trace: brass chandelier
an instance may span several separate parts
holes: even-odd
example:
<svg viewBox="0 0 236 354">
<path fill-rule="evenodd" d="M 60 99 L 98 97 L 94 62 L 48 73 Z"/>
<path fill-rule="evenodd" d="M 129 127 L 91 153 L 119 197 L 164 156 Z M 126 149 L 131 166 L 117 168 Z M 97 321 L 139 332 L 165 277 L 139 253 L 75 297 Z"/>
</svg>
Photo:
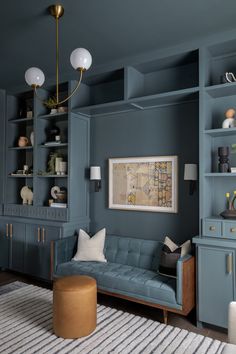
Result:
<svg viewBox="0 0 236 354">
<path fill-rule="evenodd" d="M 72 66 L 75 70 L 79 71 L 79 79 L 76 86 L 70 94 L 64 99 L 60 101 L 59 98 L 59 19 L 64 15 L 64 9 L 62 5 L 51 5 L 49 8 L 50 14 L 55 18 L 56 22 L 56 97 L 47 101 L 42 100 L 38 95 L 37 89 L 42 86 L 45 80 L 45 76 L 42 70 L 38 68 L 34 67 L 29 68 L 25 73 L 25 79 L 27 84 L 32 87 L 34 91 L 36 96 L 43 104 L 49 108 L 56 107 L 64 103 L 70 99 L 75 93 L 78 89 L 80 85 L 82 80 L 83 72 L 89 69 L 92 63 L 92 59 L 91 55 L 87 49 L 83 48 L 78 48 L 72 51 L 70 57 L 70 61 Z"/>
</svg>

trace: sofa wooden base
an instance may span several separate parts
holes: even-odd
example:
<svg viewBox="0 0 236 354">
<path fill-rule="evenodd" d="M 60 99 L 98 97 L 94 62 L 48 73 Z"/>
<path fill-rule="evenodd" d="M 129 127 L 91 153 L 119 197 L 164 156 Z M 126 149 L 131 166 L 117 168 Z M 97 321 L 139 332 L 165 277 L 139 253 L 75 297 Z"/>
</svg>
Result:
<svg viewBox="0 0 236 354">
<path fill-rule="evenodd" d="M 181 310 L 149 302 L 139 299 L 116 293 L 102 290 L 98 288 L 98 292 L 104 294 L 131 301 L 145 305 L 163 310 L 164 323 L 167 324 L 168 320 L 168 312 L 172 312 L 186 316 L 195 306 L 195 257 L 191 257 L 191 258 L 183 262 L 183 287 L 182 291 L 183 297 L 183 306 Z"/>
</svg>

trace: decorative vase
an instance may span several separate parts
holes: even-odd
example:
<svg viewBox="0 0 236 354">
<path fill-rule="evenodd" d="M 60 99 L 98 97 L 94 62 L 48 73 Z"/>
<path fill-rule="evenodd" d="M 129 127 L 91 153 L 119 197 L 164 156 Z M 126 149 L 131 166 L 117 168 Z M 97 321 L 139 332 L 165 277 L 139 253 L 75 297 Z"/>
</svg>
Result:
<svg viewBox="0 0 236 354">
<path fill-rule="evenodd" d="M 23 147 L 27 146 L 29 141 L 27 137 L 21 136 L 20 136 L 18 141 L 18 145 L 19 147 Z"/>
<path fill-rule="evenodd" d="M 63 158 L 61 157 L 56 157 L 55 162 L 55 171 L 57 175 L 60 175 L 60 164 L 63 160 Z"/>
<path fill-rule="evenodd" d="M 34 146 L 34 131 L 32 131 L 30 135 L 30 141 L 32 146 Z"/>
<path fill-rule="evenodd" d="M 60 161 L 59 164 L 59 170 L 61 175 L 66 175 L 67 169 L 67 162 L 63 161 Z"/>
<path fill-rule="evenodd" d="M 50 114 L 56 114 L 57 113 L 57 109 L 55 108 L 53 108 L 50 110 Z"/>
<path fill-rule="evenodd" d="M 219 147 L 218 149 L 218 153 L 219 159 L 218 168 L 219 172 L 224 173 L 230 172 L 229 157 L 229 148 L 228 146 L 226 147 Z"/>
</svg>

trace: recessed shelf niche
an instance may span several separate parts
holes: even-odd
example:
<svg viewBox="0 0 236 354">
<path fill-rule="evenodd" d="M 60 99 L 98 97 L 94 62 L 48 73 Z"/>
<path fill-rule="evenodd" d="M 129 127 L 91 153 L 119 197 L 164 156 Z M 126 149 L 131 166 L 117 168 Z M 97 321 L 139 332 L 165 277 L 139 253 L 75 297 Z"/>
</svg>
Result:
<svg viewBox="0 0 236 354">
<path fill-rule="evenodd" d="M 198 50 L 163 58 L 148 62 L 128 67 L 127 72 L 128 76 L 127 81 L 127 94 L 128 98 L 132 98 L 145 96 L 174 91 L 198 86 Z"/>
</svg>

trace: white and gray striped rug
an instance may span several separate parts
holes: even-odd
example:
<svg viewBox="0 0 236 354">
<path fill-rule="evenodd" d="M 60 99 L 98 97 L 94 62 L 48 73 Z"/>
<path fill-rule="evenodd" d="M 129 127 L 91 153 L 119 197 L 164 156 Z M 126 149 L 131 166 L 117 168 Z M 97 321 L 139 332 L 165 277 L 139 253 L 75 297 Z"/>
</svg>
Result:
<svg viewBox="0 0 236 354">
<path fill-rule="evenodd" d="M 142 353 L 189 354 L 193 353 L 204 354 L 209 354 L 222 353 L 225 343 L 177 328 L 134 315 L 103 306 L 98 305 L 98 324 L 96 330 L 88 337 L 75 340 L 66 340 L 57 337 L 53 334 L 52 323 L 52 291 L 31 285 L 22 288 L 0 296 L 0 353 L 8 354 L 12 353 L 23 354 L 38 354 L 47 353 L 51 354 L 55 353 L 66 354 L 72 353 L 81 354 L 91 353 L 95 354 L 119 354 Z"/>
<path fill-rule="evenodd" d="M 27 286 L 27 284 L 19 281 L 16 281 L 8 284 L 2 285 L 0 287 L 0 295 L 10 292 L 17 289 L 21 288 L 25 286 Z"/>
</svg>

